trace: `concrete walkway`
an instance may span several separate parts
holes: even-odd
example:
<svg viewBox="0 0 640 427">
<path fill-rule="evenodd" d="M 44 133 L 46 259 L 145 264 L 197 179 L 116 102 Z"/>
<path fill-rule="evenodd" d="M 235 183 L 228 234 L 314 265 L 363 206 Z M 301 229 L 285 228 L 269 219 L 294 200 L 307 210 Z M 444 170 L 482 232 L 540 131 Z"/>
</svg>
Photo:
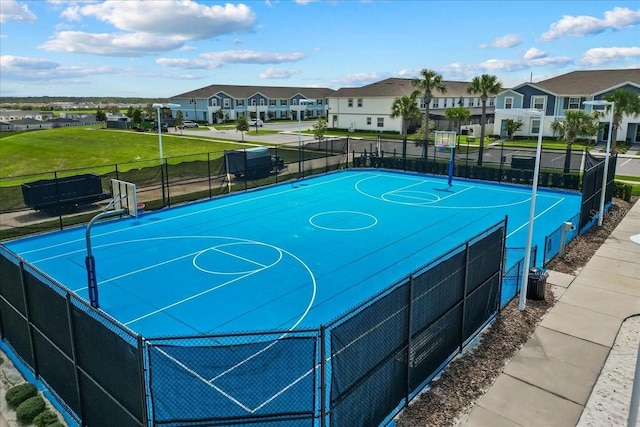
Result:
<svg viewBox="0 0 640 427">
<path fill-rule="evenodd" d="M 537 328 L 531 338 L 508 364 L 487 393 L 479 400 L 470 413 L 459 425 L 464 426 L 602 426 L 606 425 L 626 426 L 639 339 L 640 334 L 619 336 L 623 323 L 636 322 L 638 317 L 627 318 L 640 314 L 640 244 L 631 240 L 631 236 L 640 235 L 640 202 L 637 202 L 577 277 L 552 271 L 548 280 L 559 299 Z M 612 361 L 627 367 L 625 377 L 613 384 L 606 382 L 610 373 L 603 368 Z M 619 341 L 626 342 L 627 350 L 621 355 L 612 347 Z M 594 389 L 597 381 L 600 387 L 614 387 L 608 392 Z M 622 334 L 629 334 L 625 328 Z M 601 376 L 605 381 L 598 381 Z"/>
</svg>

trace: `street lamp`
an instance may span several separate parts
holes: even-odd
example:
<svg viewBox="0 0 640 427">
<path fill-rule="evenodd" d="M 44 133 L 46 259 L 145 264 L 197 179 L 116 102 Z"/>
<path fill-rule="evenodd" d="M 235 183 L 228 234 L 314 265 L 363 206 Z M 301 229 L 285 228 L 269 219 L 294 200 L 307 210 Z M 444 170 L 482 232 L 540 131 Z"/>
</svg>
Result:
<svg viewBox="0 0 640 427">
<path fill-rule="evenodd" d="M 197 122 L 197 109 L 196 111 L 197 105 L 197 101 L 195 98 L 191 98 L 189 101 L 189 104 L 193 104 L 194 108 L 194 118 L 193 120 Z"/>
<path fill-rule="evenodd" d="M 535 217 L 535 208 L 537 192 L 543 132 L 544 128 L 544 111 L 533 109 L 514 109 L 496 109 L 494 114 L 539 117 L 540 121 L 535 161 L 532 188 L 528 228 L 527 242 L 525 252 L 524 266 L 522 274 L 522 283 L 519 300 L 519 310 L 522 311 L 526 308 L 526 298 L 531 250 L 532 246 L 534 221 Z"/>
<path fill-rule="evenodd" d="M 160 111 L 161 108 L 165 108 L 180 107 L 180 105 L 178 104 L 169 103 L 165 104 L 155 103 L 151 106 L 157 109 L 157 124 L 158 128 L 159 150 L 159 157 L 161 161 L 163 158 L 162 134 Z"/>
<path fill-rule="evenodd" d="M 608 133 L 605 153 L 604 170 L 604 174 L 602 182 L 600 201 L 598 220 L 598 226 L 603 226 L 604 208 L 606 188 L 608 177 L 609 160 L 610 156 L 610 150 L 613 126 L 613 120 L 615 103 L 613 101 L 597 100 L 592 101 L 584 101 L 583 105 L 602 106 L 610 106 L 610 116 Z"/>
<path fill-rule="evenodd" d="M 298 118 L 298 137 L 299 159 L 299 177 L 302 170 L 302 150 L 301 129 L 301 121 L 302 105 L 306 105 L 313 104 L 317 101 L 314 100 L 304 99 L 299 99 Z"/>
</svg>

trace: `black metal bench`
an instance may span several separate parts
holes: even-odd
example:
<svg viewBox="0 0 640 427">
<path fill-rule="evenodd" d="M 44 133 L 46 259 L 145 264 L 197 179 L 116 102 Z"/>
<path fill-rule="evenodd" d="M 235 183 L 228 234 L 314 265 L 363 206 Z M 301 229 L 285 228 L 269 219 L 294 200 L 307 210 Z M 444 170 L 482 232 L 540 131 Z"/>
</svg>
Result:
<svg viewBox="0 0 640 427">
<path fill-rule="evenodd" d="M 51 214 L 55 214 L 72 211 L 79 206 L 110 198 L 112 194 L 103 190 L 101 176 L 97 174 L 83 174 L 73 176 L 44 180 L 21 184 L 24 201 L 26 206 L 35 210 L 41 210 Z"/>
</svg>

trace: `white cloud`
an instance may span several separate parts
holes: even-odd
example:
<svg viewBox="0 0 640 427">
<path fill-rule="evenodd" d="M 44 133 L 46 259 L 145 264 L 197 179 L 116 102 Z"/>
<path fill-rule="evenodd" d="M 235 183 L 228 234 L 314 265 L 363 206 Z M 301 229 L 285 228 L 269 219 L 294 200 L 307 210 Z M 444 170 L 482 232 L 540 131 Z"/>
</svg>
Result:
<svg viewBox="0 0 640 427">
<path fill-rule="evenodd" d="M 631 58 L 640 58 L 640 47 L 608 47 L 606 48 L 592 48 L 585 52 L 581 62 L 586 65 L 591 66 L 596 66 L 615 61 Z"/>
<path fill-rule="evenodd" d="M 524 56 L 525 59 L 530 60 L 535 59 L 542 58 L 547 56 L 546 52 L 540 50 L 534 47 L 527 50 L 527 51 Z"/>
<path fill-rule="evenodd" d="M 84 80 L 98 74 L 114 74 L 120 72 L 128 72 L 125 70 L 118 70 L 112 67 L 99 67 L 87 68 L 76 66 L 63 66 L 53 61 L 47 59 L 6 55 L 0 56 L 0 72 L 4 79 L 11 80 L 37 82 L 64 81 L 75 81 Z"/>
<path fill-rule="evenodd" d="M 106 33 L 97 34 L 74 31 L 57 32 L 54 38 L 38 47 L 48 51 L 89 54 L 104 56 L 141 56 L 152 55 L 183 47 L 184 39 L 178 36 L 160 36 L 147 33 L 122 33 L 118 34 Z"/>
<path fill-rule="evenodd" d="M 336 79 L 332 79 L 331 83 L 340 87 L 353 87 L 365 85 L 373 83 L 384 79 L 390 77 L 389 73 L 372 72 L 368 73 L 360 73 L 352 74 L 340 77 Z"/>
<path fill-rule="evenodd" d="M 485 61 L 478 65 L 482 69 L 491 72 L 506 72 L 519 71 L 535 67 L 543 67 L 552 65 L 558 67 L 562 67 L 572 63 L 572 59 L 568 57 L 539 57 L 541 58 L 525 59 L 508 59 L 504 60 L 492 59 Z"/>
<path fill-rule="evenodd" d="M 286 79 L 291 77 L 291 76 L 299 74 L 301 70 L 295 69 L 288 69 L 276 67 L 269 67 L 258 76 L 262 79 Z"/>
<path fill-rule="evenodd" d="M 215 69 L 220 68 L 228 64 L 274 64 L 299 61 L 306 56 L 304 53 L 297 52 L 291 53 L 271 53 L 246 50 L 231 50 L 233 51 L 210 52 L 201 54 L 199 58 L 195 59 L 186 59 L 160 58 L 156 61 L 158 64 L 173 68 L 194 69 Z"/>
<path fill-rule="evenodd" d="M 92 18 L 109 23 L 119 31 L 115 33 L 93 33 L 81 31 L 57 31 L 50 40 L 39 46 L 45 50 L 72 53 L 86 53 L 105 56 L 146 56 L 183 48 L 185 43 L 192 40 L 204 40 L 224 34 L 251 31 L 255 21 L 255 15 L 249 7 L 243 4 L 235 5 L 231 4 L 207 6 L 190 0 L 183 0 L 179 2 L 167 1 L 130 1 L 108 0 L 100 3 L 79 4 L 73 1 L 62 10 L 61 16 L 72 22 L 80 22 L 86 18 Z M 56 2 L 57 6 L 63 2 Z"/>
<path fill-rule="evenodd" d="M 488 44 L 483 44 L 479 46 L 482 48 L 492 47 L 497 48 L 508 48 L 516 46 L 520 44 L 521 42 L 519 35 L 515 34 L 508 34 L 503 36 L 495 38 Z"/>
<path fill-rule="evenodd" d="M 37 20 L 36 15 L 31 12 L 27 4 L 19 2 L 15 0 L 0 0 L 2 2 L 2 6 L 0 8 L 0 23 L 4 23 L 10 21 L 16 21 L 33 22 Z"/>
<path fill-rule="evenodd" d="M 243 4 L 235 5 L 228 3 L 223 6 L 217 5 L 208 6 L 189 0 L 184 0 L 180 2 L 160 1 L 147 2 L 143 1 L 130 1 L 108 0 L 101 3 L 81 6 L 72 5 L 63 12 L 63 16 L 67 16 L 71 18 L 80 17 L 91 17 L 109 23 L 118 29 L 126 32 L 145 33 L 160 35 L 179 35 L 186 39 L 197 40 L 206 39 L 229 33 L 246 32 L 252 29 L 256 18 L 254 12 L 247 6 Z"/>
<path fill-rule="evenodd" d="M 567 36 L 577 37 L 600 33 L 609 29 L 613 29 L 618 30 L 636 25 L 640 22 L 640 10 L 634 11 L 628 8 L 616 7 L 611 10 L 604 13 L 604 19 L 584 15 L 576 16 L 565 15 L 560 21 L 551 24 L 550 30 L 541 35 L 541 40 L 548 41 Z"/>
</svg>

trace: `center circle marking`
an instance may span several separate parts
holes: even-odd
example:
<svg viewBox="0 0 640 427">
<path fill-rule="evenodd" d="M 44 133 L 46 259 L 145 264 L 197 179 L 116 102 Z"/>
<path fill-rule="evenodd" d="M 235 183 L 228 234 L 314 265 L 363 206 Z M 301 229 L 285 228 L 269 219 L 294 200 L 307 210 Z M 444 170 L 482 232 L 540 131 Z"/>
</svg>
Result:
<svg viewBox="0 0 640 427">
<path fill-rule="evenodd" d="M 337 231 L 341 232 L 348 231 L 359 231 L 368 229 L 377 225 L 378 221 L 376 217 L 367 213 L 356 211 L 329 211 L 316 214 L 309 218 L 310 224 L 319 229 L 330 231 Z"/>
</svg>

